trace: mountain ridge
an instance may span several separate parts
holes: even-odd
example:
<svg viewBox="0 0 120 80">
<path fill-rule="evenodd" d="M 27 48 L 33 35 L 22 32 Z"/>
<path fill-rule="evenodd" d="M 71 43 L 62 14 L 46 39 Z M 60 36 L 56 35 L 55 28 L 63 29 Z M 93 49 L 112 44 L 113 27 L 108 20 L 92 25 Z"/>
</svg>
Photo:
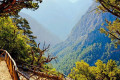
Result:
<svg viewBox="0 0 120 80">
<path fill-rule="evenodd" d="M 50 51 L 54 54 L 52 55 L 58 56 L 58 60 L 57 60 L 59 64 L 55 64 L 53 61 L 53 67 L 54 65 L 56 69 L 65 74 L 68 74 L 73 67 L 75 66 L 75 62 L 77 61 L 84 60 L 84 61 L 89 63 L 90 65 L 94 65 L 94 61 L 95 63 L 97 59 L 100 59 L 104 61 L 105 63 L 109 59 L 119 60 L 119 58 L 120 54 L 117 54 L 117 52 L 114 52 L 114 54 L 109 51 L 113 50 L 117 50 L 114 47 L 113 43 L 111 43 L 111 39 L 110 39 L 103 34 L 102 35 L 98 29 L 100 29 L 102 23 L 105 23 L 105 19 L 108 19 L 110 21 L 116 20 L 114 19 L 117 18 L 109 13 L 100 14 L 96 14 L 95 11 L 92 11 L 91 13 L 90 11 L 95 9 L 98 5 L 97 3 L 93 3 L 93 4 L 89 9 L 86 14 L 82 16 L 82 17 L 78 22 L 74 28 L 73 28 L 69 37 L 63 42 L 58 45 L 57 45 Z M 88 12 L 90 12 L 90 13 L 88 15 Z M 105 28 L 104 26 L 103 28 Z M 114 55 L 115 54 L 117 55 Z M 117 58 L 114 58 L 115 57 Z"/>
</svg>

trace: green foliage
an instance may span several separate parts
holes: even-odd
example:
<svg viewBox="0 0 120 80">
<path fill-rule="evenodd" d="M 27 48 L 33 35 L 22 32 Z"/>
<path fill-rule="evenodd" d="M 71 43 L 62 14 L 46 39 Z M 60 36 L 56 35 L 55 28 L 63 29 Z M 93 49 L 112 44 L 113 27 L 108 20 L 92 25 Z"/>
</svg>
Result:
<svg viewBox="0 0 120 80">
<path fill-rule="evenodd" d="M 44 56 L 43 56 L 45 51 L 47 50 L 46 47 L 44 46 L 45 49 L 42 51 L 39 47 L 35 46 L 32 42 L 31 44 L 31 40 L 34 40 L 34 38 L 30 36 L 32 32 L 28 33 L 27 31 L 29 30 L 30 32 L 30 28 L 28 23 L 25 19 L 19 18 L 21 19 L 15 19 L 19 21 L 18 22 L 17 24 L 17 21 L 15 21 L 9 17 L 2 17 L 4 18 L 0 18 L 0 41 L 1 45 L 0 43 L 0 48 L 8 51 L 14 59 L 16 61 L 19 63 L 21 62 L 38 67 L 36 70 L 39 71 L 47 73 L 51 75 L 52 74 L 60 77 L 63 78 L 63 75 L 60 73 L 56 71 L 57 70 L 53 68 L 49 65 L 47 64 L 50 62 L 49 59 L 51 59 L 52 60 L 50 56 L 48 57 L 50 58 L 48 58 Z M 29 68 L 29 66 L 26 66 L 26 68 Z M 48 60 L 48 62 L 43 62 L 46 61 L 47 61 Z M 39 59 L 39 63 L 38 61 Z M 13 22 L 14 21 L 14 24 Z M 31 45 L 32 44 L 34 45 Z"/>
<path fill-rule="evenodd" d="M 2 17 L 4 18 L 0 18 L 0 48 L 3 49 L 7 50 L 13 57 L 14 58 L 19 58 L 17 59 L 21 58 L 25 58 L 30 49 L 30 44 L 29 46 L 30 39 L 25 35 L 23 35 L 23 30 L 19 30 L 9 17 L 8 18 Z"/>
<path fill-rule="evenodd" d="M 33 31 L 32 33 L 31 29 L 29 25 L 29 22 L 24 18 L 21 17 L 17 15 L 18 16 L 13 16 L 12 21 L 15 23 L 19 30 L 23 30 L 24 35 L 25 35 L 30 39 L 30 43 L 29 44 L 34 47 L 38 46 L 37 45 L 35 41 L 35 40 L 37 37 L 33 35 Z"/>
<path fill-rule="evenodd" d="M 120 44 L 120 26 L 119 28 L 120 24 L 120 19 L 119 19 L 120 17 L 120 7 L 119 4 L 120 6 L 120 1 L 118 0 L 95 0 L 101 4 L 98 6 L 98 9 L 103 12 L 108 12 L 118 17 L 119 17 L 118 19 L 117 17 L 116 20 L 112 22 L 111 22 L 107 20 L 106 21 L 107 25 L 105 25 L 107 29 L 108 30 L 106 30 L 102 28 L 101 29 L 101 33 L 105 33 L 105 35 L 109 36 L 109 39 L 110 37 L 112 41 L 115 41 L 115 47 L 117 47 L 117 44 Z"/>
<path fill-rule="evenodd" d="M 94 64 L 97 66 L 88 66 L 90 65 L 84 62 L 85 61 L 77 62 L 76 61 L 76 66 L 74 67 L 73 68 L 68 76 L 76 80 L 119 80 L 120 78 L 120 69 L 118 69 L 115 61 L 111 60 L 108 61 L 107 64 L 104 63 L 100 60 L 99 60 Z"/>
<path fill-rule="evenodd" d="M 99 59 L 100 59 L 104 61 L 105 62 L 106 62 L 110 59 L 114 59 L 115 60 L 119 59 L 119 58 L 120 55 L 115 52 L 112 53 L 112 51 L 116 50 L 115 49 L 112 42 L 110 45 L 110 43 L 106 43 L 105 41 L 105 44 L 101 42 L 102 43 L 95 43 L 92 45 L 90 45 L 85 47 L 84 45 L 84 47 L 80 47 L 75 51 L 70 47 L 66 49 L 68 50 L 63 50 L 63 52 L 59 52 L 61 53 L 59 55 L 61 56 L 58 56 L 58 61 L 57 65 L 55 62 L 53 65 L 58 71 L 67 75 L 67 73 L 68 75 L 71 69 L 75 64 L 73 64 L 77 61 L 83 60 L 91 65 L 95 65 L 94 64 L 98 58 Z M 67 55 L 60 55 L 62 53 L 67 53 Z M 72 50 L 71 52 L 66 52 L 69 51 Z M 103 40 L 104 42 L 104 37 Z M 116 58 L 117 56 L 118 58 Z"/>
<path fill-rule="evenodd" d="M 99 10 L 103 12 L 108 12 L 118 17 L 120 17 L 120 8 L 119 4 L 120 6 L 120 1 L 118 0 L 96 0 L 96 2 L 98 2 L 102 5 L 98 6 L 98 9 L 96 10 Z"/>
<path fill-rule="evenodd" d="M 117 49 L 114 47 L 113 42 L 112 44 L 110 38 L 106 37 L 107 36 L 110 34 L 106 33 L 106 36 L 102 35 L 104 34 L 99 33 L 98 29 L 100 28 L 102 23 L 105 23 L 104 19 L 106 18 L 107 19 L 111 21 L 111 24 L 114 19 L 115 21 L 115 17 L 112 15 L 108 13 L 102 14 L 95 14 L 95 12 L 91 12 L 90 14 L 86 13 L 79 22 L 74 28 L 71 34 L 68 39 L 64 42 L 56 46 L 55 47 L 53 53 L 58 56 L 58 64 L 55 64 L 54 62 L 53 66 L 58 70 L 62 72 L 67 75 L 70 71 L 73 66 L 75 66 L 74 62 L 75 63 L 77 61 L 83 60 L 89 64 L 91 66 L 93 66 L 95 62 L 99 59 L 106 63 L 109 59 L 113 59 L 114 60 L 119 61 L 120 53 L 119 55 L 117 50 L 118 48 L 119 50 L 119 45 Z M 99 6 L 97 5 L 92 5 L 92 9 L 91 8 L 90 6 L 90 12 L 91 10 L 95 9 L 96 6 Z M 103 27 L 101 32 L 103 33 L 106 32 L 107 29 L 103 29 L 106 27 Z M 108 24 L 104 24 L 102 25 L 106 25 Z"/>
<path fill-rule="evenodd" d="M 117 18 L 115 21 L 111 22 L 107 20 L 106 21 L 107 25 L 105 25 L 107 29 L 102 28 L 101 27 L 100 32 L 103 33 L 110 38 L 111 38 L 111 42 L 112 40 L 115 44 L 115 47 L 117 47 L 116 43 L 117 44 L 120 44 L 120 26 L 119 28 L 120 24 L 120 20 Z"/>
<path fill-rule="evenodd" d="M 5 0 L 7 1 L 4 0 L 0 2 L 0 16 L 5 16 L 18 15 L 18 14 L 20 11 L 20 10 L 24 8 L 29 9 L 35 10 L 39 8 L 39 5 L 37 5 L 43 1 L 41 0 L 22 0 L 24 1 L 18 0 Z"/>
<path fill-rule="evenodd" d="M 39 47 L 40 44 L 38 44 L 38 47 L 35 41 L 36 37 L 36 36 L 33 35 L 31 29 L 29 25 L 29 23 L 26 19 L 19 16 L 18 13 L 21 9 L 25 8 L 34 10 L 38 9 L 39 5 L 38 6 L 39 1 L 41 4 L 42 0 L 22 0 L 24 1 L 16 0 L 6 0 L 8 1 L 3 0 L 3 3 L 1 4 L 2 0 L 0 3 L 0 49 L 2 49 L 7 50 L 17 63 L 23 65 L 25 64 L 26 66 L 24 67 L 28 68 L 35 69 L 33 70 L 44 72 L 46 73 L 55 75 L 61 77 L 59 78 L 63 78 L 63 75 L 61 73 L 57 72 L 55 68 L 53 68 L 49 65 L 48 64 L 51 60 L 57 58 L 55 57 L 51 57 L 50 55 L 47 57 L 43 56 L 45 51 L 47 51 L 49 47 L 48 45 L 47 49 L 44 43 L 43 49 L 42 51 Z M 35 68 L 34 68 L 30 66 L 29 65 L 35 66 Z M 8 17 L 9 16 L 11 17 Z M 21 64 L 22 63 L 24 64 Z"/>
</svg>

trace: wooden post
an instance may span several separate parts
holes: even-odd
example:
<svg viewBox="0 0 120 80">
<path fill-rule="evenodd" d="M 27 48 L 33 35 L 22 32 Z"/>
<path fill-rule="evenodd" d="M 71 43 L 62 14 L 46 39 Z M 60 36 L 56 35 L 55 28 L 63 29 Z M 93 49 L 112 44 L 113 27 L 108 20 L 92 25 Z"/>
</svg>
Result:
<svg viewBox="0 0 120 80">
<path fill-rule="evenodd" d="M 13 63 L 10 59 L 10 73 L 13 79 Z"/>
<path fill-rule="evenodd" d="M 8 55 L 7 64 L 9 71 L 10 69 L 10 59 Z"/>
<path fill-rule="evenodd" d="M 6 63 L 9 70 L 10 74 L 13 79 L 14 80 L 20 80 L 18 74 L 18 73 L 23 75 L 27 80 L 29 80 L 29 77 L 21 73 L 18 69 L 16 64 L 14 60 L 11 56 L 6 50 L 0 49 L 0 51 L 4 51 L 2 52 L 6 54 L 5 55 L 4 59 Z"/>
<path fill-rule="evenodd" d="M 7 63 L 7 56 L 9 55 L 5 54 L 5 60 Z"/>
<path fill-rule="evenodd" d="M 16 70 L 15 72 L 15 67 L 14 65 L 13 72 L 13 80 L 19 80 L 18 77 Z"/>
</svg>

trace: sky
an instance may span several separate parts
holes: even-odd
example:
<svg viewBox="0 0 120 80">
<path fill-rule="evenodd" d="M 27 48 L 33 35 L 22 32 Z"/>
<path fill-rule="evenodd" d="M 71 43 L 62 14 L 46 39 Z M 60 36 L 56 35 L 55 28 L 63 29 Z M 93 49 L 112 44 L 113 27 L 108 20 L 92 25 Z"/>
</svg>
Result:
<svg viewBox="0 0 120 80">
<path fill-rule="evenodd" d="M 82 15 L 86 14 L 85 13 L 92 4 L 93 1 L 91 0 L 43 0 L 43 1 L 40 5 L 39 3 L 40 8 L 35 11 L 24 9 L 20 12 L 27 14 L 36 20 L 48 30 L 52 33 L 58 37 L 62 40 L 65 40 L 69 35 L 72 29 L 80 19 Z"/>
</svg>

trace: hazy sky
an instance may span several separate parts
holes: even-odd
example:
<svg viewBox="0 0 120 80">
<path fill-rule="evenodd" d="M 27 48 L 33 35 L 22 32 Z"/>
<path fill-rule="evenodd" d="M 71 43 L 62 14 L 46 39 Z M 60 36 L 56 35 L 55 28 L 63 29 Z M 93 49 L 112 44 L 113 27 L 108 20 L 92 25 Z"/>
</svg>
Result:
<svg viewBox="0 0 120 80">
<path fill-rule="evenodd" d="M 24 10 L 20 11 L 29 15 L 35 19 L 46 28 L 52 33 L 59 37 L 61 40 L 65 40 L 68 36 L 70 33 L 72 29 L 81 17 L 84 13 L 85 15 L 85 13 L 92 3 L 94 1 L 90 0 L 42 0 L 44 1 L 40 4 L 40 8 L 39 9 L 35 11 L 29 10 Z"/>
</svg>

